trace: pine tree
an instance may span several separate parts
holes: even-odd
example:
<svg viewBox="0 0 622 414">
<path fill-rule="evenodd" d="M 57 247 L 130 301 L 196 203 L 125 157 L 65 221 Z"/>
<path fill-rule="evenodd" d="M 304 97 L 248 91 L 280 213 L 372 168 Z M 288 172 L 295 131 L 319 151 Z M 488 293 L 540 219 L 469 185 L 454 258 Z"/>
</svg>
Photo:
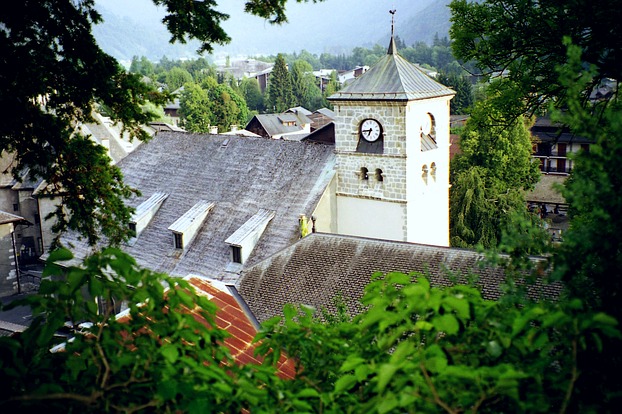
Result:
<svg viewBox="0 0 622 414">
<path fill-rule="evenodd" d="M 295 106 L 296 101 L 293 93 L 292 78 L 289 72 L 284 58 L 282 54 L 278 54 L 276 60 L 272 73 L 270 74 L 267 92 L 267 110 L 276 113 L 283 112 L 292 107 Z"/>
</svg>

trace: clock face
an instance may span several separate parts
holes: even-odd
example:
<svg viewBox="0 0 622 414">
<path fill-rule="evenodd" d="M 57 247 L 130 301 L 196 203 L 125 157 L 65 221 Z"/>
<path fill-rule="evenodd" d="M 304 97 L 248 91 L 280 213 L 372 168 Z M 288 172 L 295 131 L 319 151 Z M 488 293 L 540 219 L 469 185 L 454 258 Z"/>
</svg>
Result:
<svg viewBox="0 0 622 414">
<path fill-rule="evenodd" d="M 371 142 L 375 142 L 380 138 L 381 134 L 381 126 L 379 122 L 372 119 L 368 119 L 363 121 L 361 125 L 360 130 L 361 137 L 367 141 Z"/>
</svg>

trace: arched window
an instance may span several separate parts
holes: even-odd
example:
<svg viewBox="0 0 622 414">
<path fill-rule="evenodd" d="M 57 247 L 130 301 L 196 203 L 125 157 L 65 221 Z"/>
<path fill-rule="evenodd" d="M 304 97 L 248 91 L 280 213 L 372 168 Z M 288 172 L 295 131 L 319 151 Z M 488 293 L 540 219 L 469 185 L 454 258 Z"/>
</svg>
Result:
<svg viewBox="0 0 622 414">
<path fill-rule="evenodd" d="M 422 178 L 427 185 L 428 179 L 428 171 L 429 173 L 428 167 L 427 165 L 423 165 L 422 170 Z"/>
<path fill-rule="evenodd" d="M 360 171 L 360 176 L 361 180 L 368 180 L 369 178 L 368 173 L 368 169 L 366 167 L 362 167 Z"/>
<path fill-rule="evenodd" d="M 433 180 L 436 181 L 436 171 L 437 169 L 436 164 L 434 161 L 430 166 L 430 174 Z"/>
<path fill-rule="evenodd" d="M 383 173 L 381 169 L 376 169 L 375 172 L 375 177 L 376 181 L 381 182 L 383 182 L 384 176 L 383 178 Z"/>
</svg>

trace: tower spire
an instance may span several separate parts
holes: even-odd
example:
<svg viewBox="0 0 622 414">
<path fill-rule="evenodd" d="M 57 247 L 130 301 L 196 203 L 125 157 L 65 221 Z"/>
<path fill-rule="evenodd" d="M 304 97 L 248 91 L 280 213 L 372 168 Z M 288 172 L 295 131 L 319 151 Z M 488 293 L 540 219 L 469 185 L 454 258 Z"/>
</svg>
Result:
<svg viewBox="0 0 622 414">
<path fill-rule="evenodd" d="M 392 9 L 394 10 L 389 10 L 389 12 L 391 15 L 391 37 L 395 36 L 394 35 L 394 18 L 396 11 L 396 9 Z"/>
<path fill-rule="evenodd" d="M 397 50 L 396 45 L 394 39 L 394 17 L 396 12 L 396 9 L 390 10 L 388 11 L 391 15 L 391 35 L 390 44 L 388 49 L 387 54 L 392 55 L 397 54 Z"/>
</svg>

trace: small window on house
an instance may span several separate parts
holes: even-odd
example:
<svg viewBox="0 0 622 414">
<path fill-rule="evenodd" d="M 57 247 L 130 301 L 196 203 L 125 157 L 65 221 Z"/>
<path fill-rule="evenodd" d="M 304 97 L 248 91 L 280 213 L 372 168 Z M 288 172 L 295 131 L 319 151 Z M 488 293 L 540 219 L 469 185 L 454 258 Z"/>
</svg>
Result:
<svg viewBox="0 0 622 414">
<path fill-rule="evenodd" d="M 376 181 L 381 182 L 383 182 L 383 173 L 381 169 L 376 169 L 375 172 L 375 177 Z"/>
<path fill-rule="evenodd" d="M 361 180 L 368 180 L 369 178 L 368 173 L 368 169 L 364 167 L 362 167 L 360 171 L 360 176 Z"/>
<path fill-rule="evenodd" d="M 183 249 L 183 237 L 181 233 L 173 233 L 174 237 L 174 242 L 176 250 L 177 249 Z"/>
<path fill-rule="evenodd" d="M 427 165 L 423 165 L 422 170 L 422 178 L 427 185 L 428 179 L 428 167 Z"/>
<path fill-rule="evenodd" d="M 433 179 L 436 180 L 436 164 L 433 162 L 430 167 L 430 174 Z"/>
<path fill-rule="evenodd" d="M 35 225 L 36 224 L 40 224 L 40 218 L 39 214 L 35 213 L 34 216 Z"/>
<path fill-rule="evenodd" d="M 13 206 L 13 211 L 18 211 L 19 209 L 19 205 L 18 203 L 14 203 Z"/>
<path fill-rule="evenodd" d="M 236 246 L 232 245 L 231 247 L 232 251 L 232 258 L 233 262 L 238 263 L 242 263 L 242 259 L 241 248 L 240 246 Z"/>
<path fill-rule="evenodd" d="M 136 223 L 132 222 L 129 223 L 129 228 L 131 236 L 132 237 L 136 237 L 137 230 L 137 226 Z"/>
</svg>

